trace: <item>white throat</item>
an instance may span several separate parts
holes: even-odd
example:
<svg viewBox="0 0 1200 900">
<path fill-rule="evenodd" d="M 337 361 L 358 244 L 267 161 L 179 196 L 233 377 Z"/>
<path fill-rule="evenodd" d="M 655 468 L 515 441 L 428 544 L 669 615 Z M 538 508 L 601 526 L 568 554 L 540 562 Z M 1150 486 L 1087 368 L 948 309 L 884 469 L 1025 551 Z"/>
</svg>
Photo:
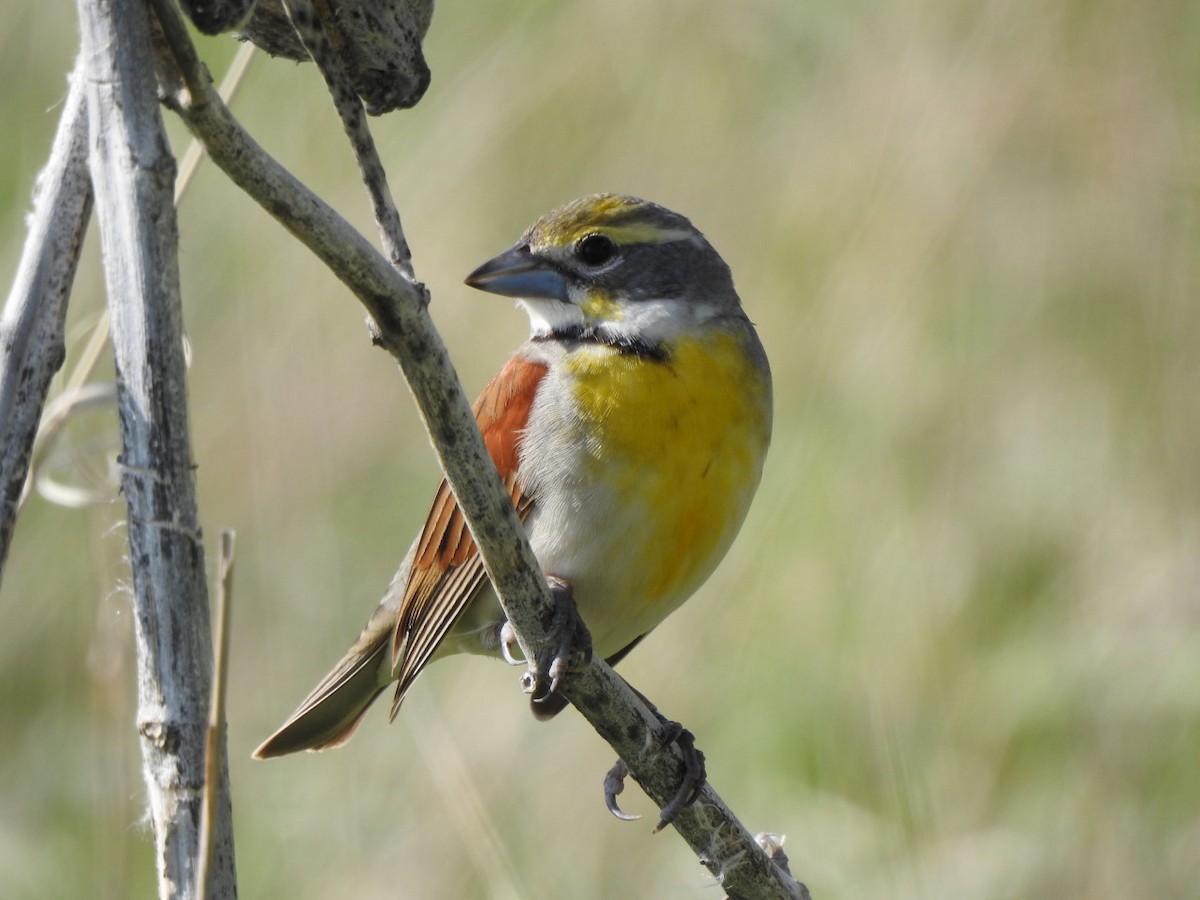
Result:
<svg viewBox="0 0 1200 900">
<path fill-rule="evenodd" d="M 546 337 L 553 334 L 587 329 L 612 338 L 619 343 L 638 343 L 654 345 L 691 333 L 719 315 L 718 309 L 712 305 L 672 298 L 650 299 L 620 304 L 615 315 L 599 319 L 589 319 L 578 305 L 570 303 L 541 298 L 519 300 L 517 304 L 524 308 L 531 321 L 531 337 Z"/>
<path fill-rule="evenodd" d="M 586 317 L 578 306 L 556 300 L 555 299 L 519 299 L 516 304 L 523 308 L 529 317 L 531 328 L 531 337 L 547 337 L 557 331 L 565 331 L 586 326 Z"/>
</svg>

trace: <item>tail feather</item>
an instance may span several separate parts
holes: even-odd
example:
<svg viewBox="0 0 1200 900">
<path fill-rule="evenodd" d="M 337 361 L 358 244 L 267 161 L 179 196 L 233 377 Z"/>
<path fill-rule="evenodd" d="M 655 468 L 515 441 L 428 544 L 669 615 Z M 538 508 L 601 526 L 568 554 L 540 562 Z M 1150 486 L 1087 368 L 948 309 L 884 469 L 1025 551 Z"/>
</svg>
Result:
<svg viewBox="0 0 1200 900">
<path fill-rule="evenodd" d="M 386 685 L 380 683 L 379 674 L 387 646 L 387 640 L 381 640 L 365 653 L 356 653 L 354 649 L 330 672 L 280 728 L 253 752 L 253 758 L 266 759 L 304 750 L 323 750 L 339 746 L 349 740 L 369 707 Z"/>
</svg>

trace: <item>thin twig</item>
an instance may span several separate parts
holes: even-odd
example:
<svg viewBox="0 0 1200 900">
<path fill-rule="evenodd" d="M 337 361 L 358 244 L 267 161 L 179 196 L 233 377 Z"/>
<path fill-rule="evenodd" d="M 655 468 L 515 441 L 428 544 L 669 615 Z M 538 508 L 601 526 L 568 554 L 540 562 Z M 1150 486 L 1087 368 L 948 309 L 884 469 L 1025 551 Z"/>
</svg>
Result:
<svg viewBox="0 0 1200 900">
<path fill-rule="evenodd" d="M 205 783 L 202 803 L 195 887 L 195 896 L 202 899 L 210 896 L 210 868 L 212 859 L 220 774 L 222 736 L 224 731 L 229 648 L 230 610 L 232 602 L 232 583 L 235 543 L 235 531 L 223 528 L 220 535 L 215 596 L 215 632 L 216 650 L 210 704 L 209 720 L 205 744 Z"/>
<path fill-rule="evenodd" d="M 415 281 L 410 251 L 404 235 L 398 210 L 391 195 L 386 175 L 364 113 L 364 108 L 349 74 L 335 52 L 310 0 L 283 0 L 285 8 L 302 42 L 324 77 L 346 133 L 351 143 L 362 178 L 368 190 L 386 256 L 406 279 Z"/>
</svg>

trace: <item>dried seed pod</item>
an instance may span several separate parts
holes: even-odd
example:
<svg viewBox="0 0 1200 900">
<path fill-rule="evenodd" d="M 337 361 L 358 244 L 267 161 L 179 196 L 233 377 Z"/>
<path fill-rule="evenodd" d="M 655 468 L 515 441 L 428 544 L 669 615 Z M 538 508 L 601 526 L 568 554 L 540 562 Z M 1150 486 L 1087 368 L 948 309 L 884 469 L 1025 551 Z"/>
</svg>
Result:
<svg viewBox="0 0 1200 900">
<path fill-rule="evenodd" d="M 246 20 L 255 0 L 181 0 L 181 4 L 188 17 L 202 33 L 213 35 L 236 28 Z"/>
<path fill-rule="evenodd" d="M 411 108 L 420 100 L 429 84 L 430 72 L 423 55 L 422 42 L 432 19 L 433 0 L 313 0 L 314 8 L 338 56 L 351 75 L 357 92 L 370 114 L 377 115 L 399 108 Z M 259 0 L 251 17 L 241 30 L 240 37 L 251 41 L 270 54 L 296 60 L 308 60 L 308 55 L 296 34 L 280 0 Z"/>
</svg>

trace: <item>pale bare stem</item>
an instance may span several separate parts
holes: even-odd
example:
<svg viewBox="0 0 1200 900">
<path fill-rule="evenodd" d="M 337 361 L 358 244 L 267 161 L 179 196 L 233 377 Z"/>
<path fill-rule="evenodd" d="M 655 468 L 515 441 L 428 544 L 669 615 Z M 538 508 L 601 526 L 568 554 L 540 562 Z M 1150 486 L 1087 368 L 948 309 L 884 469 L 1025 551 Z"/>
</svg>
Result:
<svg viewBox="0 0 1200 900">
<path fill-rule="evenodd" d="M 18 509 L 23 506 L 31 493 L 40 468 L 52 450 L 63 428 L 78 408 L 78 404 L 92 395 L 83 388 L 97 365 L 109 335 L 109 314 L 106 308 L 101 313 L 93 327 L 86 346 L 57 399 L 53 416 L 47 414 L 42 420 L 35 439 L 31 466 L 18 502 Z M 230 101 L 241 85 L 256 51 L 254 44 L 242 45 L 220 85 L 219 94 L 226 102 Z M 174 202 L 177 208 L 185 195 L 203 158 L 203 145 L 194 138 L 189 144 L 181 161 L 174 193 Z M 86 185 L 90 194 L 90 179 Z"/>
<path fill-rule="evenodd" d="M 355 154 L 363 180 L 368 190 L 385 253 L 391 262 L 406 279 L 415 281 L 410 252 L 403 231 L 399 214 L 389 189 L 386 174 L 367 123 L 363 105 L 354 87 L 353 81 L 335 52 L 310 0 L 284 0 L 284 6 L 302 42 L 324 77 Z"/>
<path fill-rule="evenodd" d="M 92 187 L 87 168 L 87 112 L 82 58 L 74 70 L 49 160 L 38 178 L 28 233 L 19 266 L 0 321 L 0 574 L 3 570 L 29 469 L 35 436 L 49 387 L 65 356 L 64 327 L 68 299 L 93 203 Z"/>
<path fill-rule="evenodd" d="M 229 529 L 222 529 L 217 568 L 215 605 L 216 627 L 216 654 L 210 702 L 210 711 L 205 746 L 205 782 L 200 829 L 195 888 L 195 896 L 201 898 L 211 897 L 210 872 L 214 846 L 214 830 L 217 819 L 218 791 L 222 755 L 221 749 L 225 726 L 225 708 L 228 665 L 230 608 L 232 601 L 232 582 L 235 542 L 235 532 Z"/>
<path fill-rule="evenodd" d="M 551 607 L 548 591 L 510 499 L 488 457 L 466 398 L 442 341 L 428 315 L 423 287 L 401 276 L 357 231 L 255 143 L 201 79 L 192 79 L 187 93 L 167 100 L 207 149 L 211 159 L 330 268 L 370 312 L 378 330 L 375 340 L 396 358 L 405 376 L 443 468 L 476 541 L 488 573 L 527 659 L 549 644 L 546 631 L 547 612 Z M 564 679 L 565 694 L 627 763 L 630 773 L 660 807 L 666 805 L 677 789 L 684 764 L 675 750 L 652 738 L 660 732 L 660 719 L 597 655 L 587 670 Z M 696 800 L 681 811 L 673 825 L 731 896 L 742 898 L 802 898 L 803 890 L 776 865 L 707 784 Z M 196 55 L 177 12 L 166 0 L 151 0 L 173 53 L 186 72 Z"/>
<path fill-rule="evenodd" d="M 154 831 L 160 897 L 190 897 L 194 886 L 201 801 L 205 783 L 205 742 L 212 664 L 212 639 L 188 425 L 177 248 L 178 233 L 173 200 L 175 169 L 158 104 L 148 12 L 141 0 L 78 0 L 85 65 L 90 146 L 88 161 L 95 192 L 118 382 L 118 410 L 121 436 L 122 492 L 126 500 L 137 657 L 138 726 L 151 821 Z M 223 739 L 218 741 L 217 811 L 209 892 L 211 896 L 236 897 L 231 805 Z"/>
</svg>

